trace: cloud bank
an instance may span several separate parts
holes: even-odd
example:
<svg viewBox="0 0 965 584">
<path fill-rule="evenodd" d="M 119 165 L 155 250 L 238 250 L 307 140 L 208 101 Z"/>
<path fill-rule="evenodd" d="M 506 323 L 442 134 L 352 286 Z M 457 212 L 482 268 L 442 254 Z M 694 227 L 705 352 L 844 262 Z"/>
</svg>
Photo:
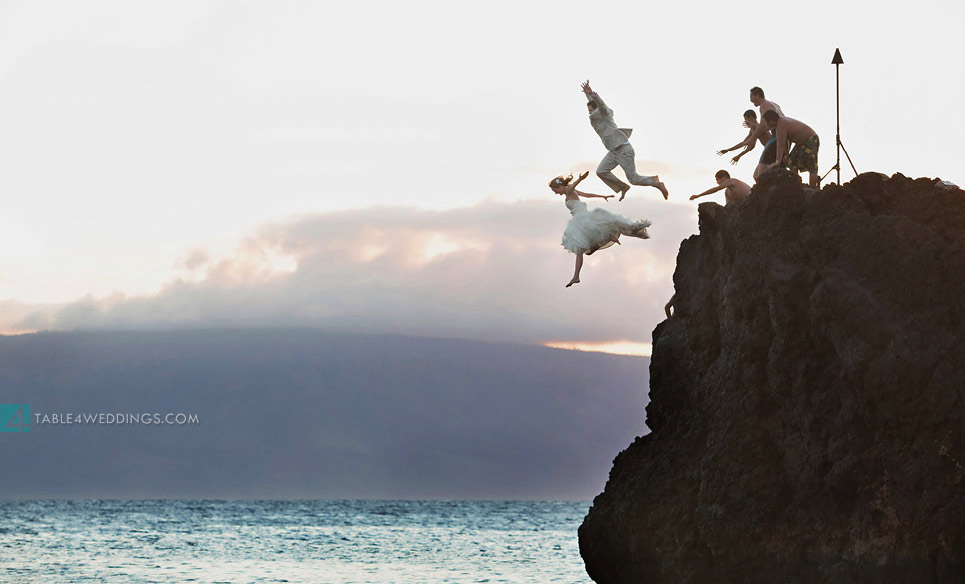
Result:
<svg viewBox="0 0 965 584">
<path fill-rule="evenodd" d="M 6 330 L 41 329 L 157 329 L 238 326 L 305 326 L 357 332 L 381 332 L 531 343 L 558 340 L 606 341 L 620 339 L 646 342 L 672 290 L 672 273 L 679 241 L 695 230 L 695 208 L 664 202 L 637 190 L 624 203 L 604 202 L 604 206 L 634 219 L 648 218 L 654 223 L 649 241 L 626 238 L 623 244 L 586 257 L 581 285 L 563 289 L 572 273 L 574 257 L 560 246 L 560 236 L 569 216 L 560 199 L 488 202 L 452 210 L 434 211 L 403 207 L 386 207 L 303 216 L 286 222 L 267 224 L 245 240 L 228 257 L 212 258 L 203 248 L 193 251 L 179 263 L 180 276 L 152 296 L 89 298 L 59 306 L 12 307 L 4 324 Z"/>
</svg>

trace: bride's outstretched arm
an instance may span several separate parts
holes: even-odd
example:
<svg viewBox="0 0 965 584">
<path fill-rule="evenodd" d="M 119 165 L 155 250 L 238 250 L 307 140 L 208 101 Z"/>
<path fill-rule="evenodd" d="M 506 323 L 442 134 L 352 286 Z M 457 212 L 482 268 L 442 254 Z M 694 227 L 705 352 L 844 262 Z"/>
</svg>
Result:
<svg viewBox="0 0 965 584">
<path fill-rule="evenodd" d="M 568 196 L 575 196 L 573 195 L 586 196 L 581 192 L 575 190 L 576 186 L 581 182 L 588 176 L 589 172 L 584 172 L 579 175 L 578 178 L 569 185 L 567 187 L 565 194 Z"/>
<path fill-rule="evenodd" d="M 607 200 L 615 195 L 600 195 L 578 191 L 577 190 L 577 194 L 581 197 L 588 198 L 601 198 Z"/>
<path fill-rule="evenodd" d="M 578 176 L 577 180 L 573 183 L 574 185 L 578 184 L 588 177 L 589 173 L 588 171 L 585 171 Z"/>
</svg>

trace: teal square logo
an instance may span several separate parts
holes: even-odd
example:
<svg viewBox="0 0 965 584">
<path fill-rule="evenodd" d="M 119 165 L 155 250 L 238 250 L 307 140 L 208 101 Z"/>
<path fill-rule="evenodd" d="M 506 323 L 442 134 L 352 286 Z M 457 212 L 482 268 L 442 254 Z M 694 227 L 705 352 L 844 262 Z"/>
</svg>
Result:
<svg viewBox="0 0 965 584">
<path fill-rule="evenodd" d="M 0 432 L 30 432 L 30 408 L 29 404 L 0 404 Z"/>
</svg>

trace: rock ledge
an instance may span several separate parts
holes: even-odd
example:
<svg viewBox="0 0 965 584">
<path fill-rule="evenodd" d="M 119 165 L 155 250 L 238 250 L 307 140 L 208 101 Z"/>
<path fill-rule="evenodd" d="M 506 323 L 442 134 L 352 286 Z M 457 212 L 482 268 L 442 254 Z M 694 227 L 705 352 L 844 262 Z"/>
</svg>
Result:
<svg viewBox="0 0 965 584">
<path fill-rule="evenodd" d="M 677 314 L 655 328 L 647 422 L 651 430 L 617 456 L 604 492 L 597 497 L 578 534 L 588 574 L 598 583 L 769 582 L 793 583 L 852 582 L 948 583 L 965 581 L 965 198 L 965 192 L 936 180 L 865 173 L 844 186 L 831 185 L 818 192 L 803 191 L 796 176 L 775 172 L 740 206 L 699 205 L 700 233 L 681 243 L 674 277 Z"/>
</svg>

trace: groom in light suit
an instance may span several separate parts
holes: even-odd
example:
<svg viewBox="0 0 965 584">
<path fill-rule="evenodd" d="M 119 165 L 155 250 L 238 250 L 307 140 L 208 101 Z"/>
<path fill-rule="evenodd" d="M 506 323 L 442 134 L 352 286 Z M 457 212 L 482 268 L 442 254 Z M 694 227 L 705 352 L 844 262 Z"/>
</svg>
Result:
<svg viewBox="0 0 965 584">
<path fill-rule="evenodd" d="M 636 173 L 633 147 L 629 143 L 628 138 L 632 130 L 617 128 L 613 118 L 613 112 L 591 88 L 587 79 L 581 86 L 587 97 L 590 123 L 601 139 L 608 152 L 598 166 L 595 174 L 615 192 L 620 193 L 619 200 L 623 200 L 630 186 L 616 177 L 611 171 L 618 165 L 623 169 L 630 184 L 642 186 L 653 186 L 661 191 L 666 200 L 669 196 L 666 186 L 660 181 L 658 176 L 643 176 Z"/>
</svg>

